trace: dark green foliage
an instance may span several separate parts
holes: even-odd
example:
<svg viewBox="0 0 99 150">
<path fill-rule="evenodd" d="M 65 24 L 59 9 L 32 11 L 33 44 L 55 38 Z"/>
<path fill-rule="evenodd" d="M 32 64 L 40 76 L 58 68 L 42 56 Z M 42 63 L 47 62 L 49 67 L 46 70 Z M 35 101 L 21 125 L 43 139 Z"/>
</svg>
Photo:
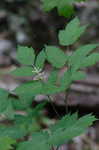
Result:
<svg viewBox="0 0 99 150">
<path fill-rule="evenodd" d="M 78 40 L 81 35 L 82 35 L 86 28 L 86 26 L 80 26 L 80 22 L 79 22 L 78 18 L 73 19 L 68 25 L 67 25 L 65 29 L 59 32 L 59 38 L 60 44 L 66 46 L 71 45 Z"/>
<path fill-rule="evenodd" d="M 23 64 L 30 65 L 34 63 L 35 54 L 33 49 L 31 48 L 30 48 L 29 52 L 27 47 L 18 47 L 17 57 L 17 61 L 18 59 L 20 63 Z"/>
<path fill-rule="evenodd" d="M 47 59 L 54 67 L 59 68 L 63 67 L 65 65 L 66 61 L 66 57 L 65 53 L 58 48 L 53 46 L 46 46 L 46 51 Z M 57 54 L 57 55 L 56 56 L 56 54 Z"/>
<path fill-rule="evenodd" d="M 66 54 L 60 48 L 53 46 L 46 46 L 36 57 L 34 51 L 30 48 L 19 47 L 18 50 L 17 58 L 21 65 L 22 66 L 18 68 L 10 73 L 16 76 L 32 76 L 36 79 L 22 84 L 17 87 L 10 93 L 0 88 L 0 111 L 1 119 L 7 119 L 13 123 L 9 126 L 0 126 L 0 136 L 1 150 L 7 150 L 14 149 L 12 145 L 16 146 L 16 150 L 50 150 L 52 146 L 59 146 L 65 142 L 83 133 L 89 125 L 90 126 L 96 120 L 94 116 L 90 114 L 82 117 L 78 119 L 78 115 L 76 114 L 71 115 L 69 114 L 65 116 L 61 119 L 54 125 L 50 127 L 44 131 L 39 131 L 40 127 L 37 123 L 36 119 L 40 116 L 40 112 L 46 104 L 46 102 L 40 104 L 36 107 L 32 109 L 32 103 L 36 95 L 43 94 L 48 97 L 53 94 L 60 92 L 63 92 L 69 89 L 71 85 L 74 80 L 80 80 L 86 77 L 84 73 L 83 73 L 81 69 L 92 65 L 99 61 L 99 53 L 91 53 L 99 44 L 88 44 L 81 47 L 74 51 L 71 55 Z M 71 45 L 76 42 L 85 30 L 86 26 L 82 26 L 81 28 L 79 20 L 76 18 L 69 23 L 65 29 L 59 32 L 59 39 L 60 45 L 66 46 Z M 50 73 L 47 81 L 44 80 L 44 70 L 43 72 L 45 61 L 49 62 L 53 69 Z M 67 69 L 60 78 L 59 73 L 61 67 L 66 67 Z"/>
<path fill-rule="evenodd" d="M 74 9 L 73 4 L 76 2 L 85 1 L 83 0 L 60 0 L 62 1 L 58 0 L 53 0 L 55 1 L 51 0 L 41 0 L 42 2 L 42 6 L 45 12 L 46 11 L 47 12 L 53 9 L 53 8 L 57 8 L 58 12 L 60 16 L 69 17 L 74 14 Z"/>
<path fill-rule="evenodd" d="M 39 150 L 44 150 L 42 149 L 46 150 L 46 149 L 50 150 L 50 149 L 52 145 L 54 146 L 58 146 L 69 140 L 74 137 L 79 135 L 84 132 L 88 124 L 90 125 L 93 123 L 91 122 L 95 120 L 95 118 L 93 116 L 89 115 L 87 115 L 83 117 L 78 120 L 77 119 L 77 114 L 73 114 L 75 115 L 68 115 L 64 117 L 59 121 L 58 122 L 58 123 L 50 128 L 46 131 L 36 133 L 35 132 L 32 136 L 31 140 L 27 142 L 27 141 L 20 144 L 19 143 L 18 150 L 25 150 L 29 149 L 30 150 L 34 150 L 39 148 Z M 36 144 L 38 140 L 39 141 L 41 142 L 38 144 Z"/>
</svg>

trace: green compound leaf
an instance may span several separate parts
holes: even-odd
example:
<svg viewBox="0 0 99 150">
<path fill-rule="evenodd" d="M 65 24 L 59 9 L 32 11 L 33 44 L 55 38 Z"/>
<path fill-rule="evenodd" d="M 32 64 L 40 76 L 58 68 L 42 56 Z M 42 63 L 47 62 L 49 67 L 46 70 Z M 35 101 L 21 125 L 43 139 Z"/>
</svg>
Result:
<svg viewBox="0 0 99 150">
<path fill-rule="evenodd" d="M 86 26 L 82 26 L 81 28 L 79 20 L 78 18 L 74 18 L 73 20 L 68 23 L 65 29 L 60 31 L 59 34 L 59 39 L 60 45 L 66 46 L 71 45 L 76 42 L 79 38 L 84 32 L 86 28 Z"/>
<path fill-rule="evenodd" d="M 13 148 L 13 146 L 11 146 L 16 144 L 16 141 L 13 139 L 9 137 L 0 137 L 0 150 L 12 150 Z"/>
<path fill-rule="evenodd" d="M 18 49 L 17 56 L 17 60 L 22 64 L 26 65 L 30 65 L 34 64 L 35 54 L 33 48 L 31 48 L 19 46 Z"/>
<path fill-rule="evenodd" d="M 72 68 L 72 72 L 78 70 L 76 69 L 80 69 L 83 65 L 84 61 L 86 60 L 86 56 L 92 51 L 94 50 L 92 49 L 94 49 L 99 45 L 97 44 L 90 44 L 82 46 L 75 51 L 70 57 L 69 59 L 69 63 Z"/>
<path fill-rule="evenodd" d="M 29 150 L 27 149 L 32 150 L 50 150 L 50 147 L 46 141 L 48 137 L 48 135 L 45 131 L 45 133 L 41 132 L 42 133 L 35 133 L 32 135 L 32 139 L 30 141 L 24 142 L 19 144 L 17 150 Z M 41 143 L 37 144 L 39 140 L 39 142 Z"/>
<path fill-rule="evenodd" d="M 54 132 L 58 130 L 66 127 L 67 129 L 70 125 L 71 124 L 76 122 L 78 118 L 78 114 L 76 113 L 72 114 L 74 115 L 69 114 L 65 116 L 54 125 L 51 126 L 50 129 L 51 132 Z"/>
<path fill-rule="evenodd" d="M 44 50 L 43 50 L 40 52 L 39 53 L 37 56 L 35 66 L 36 67 L 40 69 L 43 69 L 46 57 Z"/>
<path fill-rule="evenodd" d="M 94 116 L 90 115 L 90 114 L 80 118 L 81 119 L 77 119 L 77 114 L 72 114 L 74 115 L 67 115 L 64 117 L 54 125 L 50 127 L 47 131 L 44 131 L 36 133 L 33 134 L 30 141 L 23 142 L 20 144 L 18 146 L 17 150 L 33 150 L 37 149 L 41 150 L 45 149 L 43 150 L 50 150 L 51 146 L 59 146 L 69 140 L 76 136 L 78 136 L 84 132 L 89 125 L 92 125 L 92 122 L 96 120 Z M 39 145 L 38 142 L 38 141 L 40 141 Z"/>
<path fill-rule="evenodd" d="M 99 46 L 99 44 L 88 44 L 80 47 L 70 56 L 69 61 L 70 65 L 75 65 L 78 60 L 80 61 L 84 59 L 82 58 L 86 58 L 84 57 L 86 56 L 98 46 Z"/>
<path fill-rule="evenodd" d="M 65 65 L 67 58 L 67 57 L 63 51 L 57 47 L 53 46 L 46 46 L 46 49 L 47 59 L 54 67 L 59 68 L 63 67 Z"/>
<path fill-rule="evenodd" d="M 85 59 L 84 60 L 82 63 L 81 68 L 88 67 L 93 65 L 97 63 L 98 61 L 99 63 L 99 53 L 94 53 L 90 55 Z"/>
<path fill-rule="evenodd" d="M 81 119 L 78 119 L 77 121 L 76 116 L 75 114 L 74 117 L 70 116 L 67 120 L 66 118 L 68 116 L 65 116 L 65 118 L 63 118 L 65 121 L 66 119 L 65 126 L 62 127 L 64 128 L 59 127 L 61 128 L 56 128 L 58 129 L 54 131 L 56 132 L 53 131 L 51 136 L 49 138 L 49 143 L 53 145 L 58 145 L 58 146 L 73 138 L 74 137 L 78 136 L 84 132 L 88 126 L 92 124 L 92 122 L 96 120 L 94 116 L 88 115 L 85 116 L 80 118 Z M 61 124 L 59 121 L 58 124 Z M 58 135 L 58 139 L 57 137 Z"/>
<path fill-rule="evenodd" d="M 14 91 L 20 98 L 21 99 L 23 100 L 24 98 L 23 104 L 25 100 L 26 103 L 26 99 L 32 98 L 32 97 L 37 95 L 40 94 L 53 94 L 61 91 L 62 90 L 58 87 L 52 84 L 48 83 L 43 83 L 39 81 L 34 81 L 36 82 L 31 82 L 25 83 L 15 89 Z"/>
<path fill-rule="evenodd" d="M 20 67 L 18 68 L 17 68 L 10 73 L 11 75 L 20 76 L 31 76 L 35 75 L 35 73 L 31 71 L 33 71 L 33 68 L 31 67 Z"/>
</svg>

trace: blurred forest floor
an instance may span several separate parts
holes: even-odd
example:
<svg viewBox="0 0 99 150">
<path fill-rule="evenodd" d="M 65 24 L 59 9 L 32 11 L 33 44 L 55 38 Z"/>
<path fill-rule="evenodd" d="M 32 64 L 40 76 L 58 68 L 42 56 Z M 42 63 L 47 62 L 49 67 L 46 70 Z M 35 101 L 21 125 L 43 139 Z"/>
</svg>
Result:
<svg viewBox="0 0 99 150">
<path fill-rule="evenodd" d="M 59 30 L 65 27 L 65 24 L 70 20 L 63 17 L 58 16 L 57 12 L 58 11 L 54 10 L 49 13 L 44 13 L 41 8 L 41 4 L 40 4 L 39 0 L 27 2 L 26 0 L 19 1 L 15 0 L 9 1 L 5 0 L 0 3 L 0 87 L 4 88 L 8 90 L 12 90 L 21 83 L 27 80 L 24 78 L 17 79 L 7 74 L 10 70 L 14 69 L 17 63 L 16 60 L 16 56 L 17 46 L 19 45 L 31 47 L 31 46 L 35 49 L 37 53 L 44 47 L 44 44 L 55 45 L 59 46 L 57 36 Z M 77 81 L 73 83 L 69 92 L 68 100 L 67 105 L 68 103 L 68 112 L 72 113 L 77 111 L 80 116 L 84 115 L 88 113 L 93 113 L 99 119 L 99 64 L 96 65 L 85 70 L 87 75 L 87 77 L 85 80 Z M 99 40 L 99 2 L 94 0 L 88 0 L 91 2 L 80 4 L 76 4 L 75 7 L 76 12 L 75 15 L 79 17 L 82 24 L 90 24 L 86 32 L 76 44 L 71 47 L 67 52 L 71 51 L 75 48 L 82 44 L 91 43 L 97 43 Z M 61 146 L 58 150 L 99 150 L 99 121 L 96 121 L 94 125 L 86 131 L 86 134 L 76 138 L 69 143 Z M 52 103 L 60 116 L 66 115 L 66 104 L 64 103 L 65 99 L 65 93 L 60 93 L 53 96 L 53 101 Z M 47 113 L 47 117 L 53 120 L 57 118 L 56 114 L 52 107 L 49 103 L 46 108 Z M 47 98 L 43 95 L 36 96 L 36 104 Z M 50 65 L 46 64 L 45 68 L 46 72 L 46 76 L 48 75 L 51 69 Z M 67 48 L 62 47 L 64 51 Z"/>
</svg>

